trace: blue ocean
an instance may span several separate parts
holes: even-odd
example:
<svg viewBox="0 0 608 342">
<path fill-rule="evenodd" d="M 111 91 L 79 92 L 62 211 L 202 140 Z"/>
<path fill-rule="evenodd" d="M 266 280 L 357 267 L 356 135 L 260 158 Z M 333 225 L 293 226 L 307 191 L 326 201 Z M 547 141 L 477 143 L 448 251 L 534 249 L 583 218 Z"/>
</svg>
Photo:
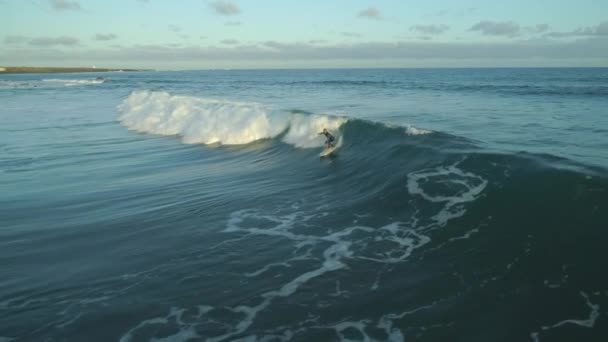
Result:
<svg viewBox="0 0 608 342">
<path fill-rule="evenodd" d="M 0 75 L 0 341 L 459 341 L 608 341 L 608 68 L 501 69 L 208 70 L 204 71 Z M 321 159 L 325 139 L 319 133 L 325 128 L 336 137 L 337 150 Z"/>
</svg>

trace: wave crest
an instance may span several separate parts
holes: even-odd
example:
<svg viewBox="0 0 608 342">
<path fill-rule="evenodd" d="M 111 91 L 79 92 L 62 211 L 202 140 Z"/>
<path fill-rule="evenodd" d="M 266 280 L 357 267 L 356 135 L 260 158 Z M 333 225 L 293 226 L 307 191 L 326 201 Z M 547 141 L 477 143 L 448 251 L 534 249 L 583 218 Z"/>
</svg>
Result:
<svg viewBox="0 0 608 342">
<path fill-rule="evenodd" d="M 308 115 L 296 113 L 286 113 L 274 111 L 269 107 L 258 103 L 208 99 L 197 97 L 172 95 L 166 92 L 146 91 L 135 91 L 117 107 L 120 113 L 119 121 L 129 129 L 141 132 L 163 135 L 180 135 L 184 143 L 195 143 L 210 144 L 219 143 L 229 145 L 247 144 L 257 140 L 276 137 L 286 131 L 282 141 L 300 148 L 322 147 L 324 140 L 317 134 L 324 128 L 335 131 L 348 120 L 344 118 L 325 115 Z"/>
</svg>

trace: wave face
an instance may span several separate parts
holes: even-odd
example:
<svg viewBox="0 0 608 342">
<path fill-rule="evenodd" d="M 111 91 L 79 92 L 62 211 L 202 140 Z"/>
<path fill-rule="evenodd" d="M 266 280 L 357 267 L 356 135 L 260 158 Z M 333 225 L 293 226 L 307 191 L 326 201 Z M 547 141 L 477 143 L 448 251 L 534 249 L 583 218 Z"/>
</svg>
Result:
<svg viewBox="0 0 608 342">
<path fill-rule="evenodd" d="M 254 294 L 235 306 L 211 299 L 199 303 L 197 311 L 188 306 L 177 308 L 132 326 L 121 338 L 127 342 L 155 330 L 158 321 L 186 336 L 220 342 L 257 336 L 262 340 L 314 339 L 319 334 L 329 340 L 403 341 L 416 336 L 431 326 L 441 331 L 451 331 L 454 324 L 472 329 L 477 319 L 461 320 L 460 311 L 487 296 L 504 300 L 491 305 L 492 329 L 479 329 L 483 336 L 497 336 L 489 331 L 501 328 L 501 317 L 510 313 L 512 303 L 535 303 L 529 314 L 521 316 L 526 326 L 509 326 L 499 334 L 511 340 L 543 340 L 560 333 L 562 327 L 595 328 L 606 298 L 602 291 L 608 279 L 597 281 L 584 275 L 595 267 L 584 263 L 590 252 L 601 253 L 602 245 L 589 239 L 608 219 L 601 203 L 608 203 L 608 180 L 603 169 L 584 166 L 551 155 L 527 154 L 497 154 L 483 151 L 470 140 L 443 133 L 403 126 L 294 111 L 278 111 L 258 103 L 238 102 L 172 95 L 166 92 L 134 91 L 119 107 L 121 124 L 134 131 L 180 137 L 184 143 L 241 145 L 237 165 L 260 165 L 246 174 L 248 180 L 233 186 L 241 193 L 254 194 L 257 199 L 227 213 L 226 222 L 218 231 L 226 240 L 210 247 L 208 257 L 220 258 L 227 249 L 236 254 L 230 262 L 243 274 L 226 280 L 229 288 L 245 283 Z M 316 134 L 324 127 L 339 133 L 341 146 L 336 158 L 326 161 L 332 166 L 331 173 L 311 168 L 310 161 L 324 140 Z M 565 297 L 579 307 L 575 316 L 567 305 L 555 309 L 556 314 L 536 323 L 543 301 L 562 301 Z M 351 300 L 363 305 L 371 299 L 379 314 L 371 315 L 363 308 L 348 310 Z M 262 261 L 250 263 L 242 260 L 252 246 L 260 250 Z M 195 317 L 202 322 L 221 322 L 215 329 L 205 330 L 205 323 L 182 323 Z M 339 320 L 323 319 L 333 310 L 345 310 Z M 251 149 L 246 145 L 267 139 L 269 144 Z M 271 322 L 279 317 L 294 317 L 278 325 Z M 217 151 L 227 158 L 236 150 L 224 149 Z M 554 234 L 569 236 L 559 243 L 554 240 Z M 300 303 L 301 307 L 286 307 L 286 302 Z M 575 246 L 583 240 L 588 251 Z M 279 279 L 270 287 L 268 279 Z M 593 261 L 607 267 L 606 261 Z M 315 317 L 305 321 L 296 317 Z M 487 309 L 475 309 L 478 315 Z"/>
<path fill-rule="evenodd" d="M 289 114 L 273 112 L 271 108 L 258 103 L 251 103 L 224 101 L 185 96 L 175 96 L 165 92 L 138 91 L 131 94 L 118 108 L 121 115 L 119 119 L 124 126 L 135 131 L 163 135 L 179 135 L 184 143 L 219 144 L 232 145 L 249 143 L 262 139 L 273 138 L 286 131 L 283 141 L 301 148 L 321 147 L 324 141 L 317 135 L 324 128 L 336 132 L 347 120 L 343 118 L 320 115 Z"/>
</svg>

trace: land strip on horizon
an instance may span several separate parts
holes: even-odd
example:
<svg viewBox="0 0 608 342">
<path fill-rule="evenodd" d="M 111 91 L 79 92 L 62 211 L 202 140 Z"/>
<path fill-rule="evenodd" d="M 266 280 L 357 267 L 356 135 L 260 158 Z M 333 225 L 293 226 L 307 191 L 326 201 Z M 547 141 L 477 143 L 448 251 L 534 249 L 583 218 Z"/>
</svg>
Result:
<svg viewBox="0 0 608 342">
<path fill-rule="evenodd" d="M 0 74 L 6 74 L 29 73 L 74 73 L 97 72 L 106 72 L 129 71 L 144 71 L 141 69 L 127 69 L 97 68 L 89 67 L 91 68 L 83 67 L 7 67 L 9 66 L 4 67 L 0 66 Z"/>
</svg>

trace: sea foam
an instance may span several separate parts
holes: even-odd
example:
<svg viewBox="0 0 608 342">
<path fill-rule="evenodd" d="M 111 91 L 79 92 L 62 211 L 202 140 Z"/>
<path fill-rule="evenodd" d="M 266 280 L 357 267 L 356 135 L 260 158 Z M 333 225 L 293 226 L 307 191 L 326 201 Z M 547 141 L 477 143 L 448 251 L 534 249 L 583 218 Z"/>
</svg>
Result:
<svg viewBox="0 0 608 342">
<path fill-rule="evenodd" d="M 259 103 L 209 99 L 199 97 L 172 95 L 166 92 L 150 91 L 135 91 L 118 106 L 120 122 L 129 129 L 141 132 L 162 135 L 176 135 L 181 137 L 184 143 L 193 144 L 212 144 L 217 143 L 229 145 L 247 144 L 257 140 L 277 137 L 284 132 L 283 141 L 299 148 L 311 148 L 323 146 L 324 140 L 317 135 L 324 127 L 335 133 L 347 120 L 341 117 L 326 115 L 310 115 L 277 111 L 268 106 Z"/>
<path fill-rule="evenodd" d="M 66 86 L 88 85 L 91 84 L 101 84 L 105 82 L 105 79 L 45 79 L 41 80 L 44 82 L 55 83 L 60 83 Z"/>
</svg>

